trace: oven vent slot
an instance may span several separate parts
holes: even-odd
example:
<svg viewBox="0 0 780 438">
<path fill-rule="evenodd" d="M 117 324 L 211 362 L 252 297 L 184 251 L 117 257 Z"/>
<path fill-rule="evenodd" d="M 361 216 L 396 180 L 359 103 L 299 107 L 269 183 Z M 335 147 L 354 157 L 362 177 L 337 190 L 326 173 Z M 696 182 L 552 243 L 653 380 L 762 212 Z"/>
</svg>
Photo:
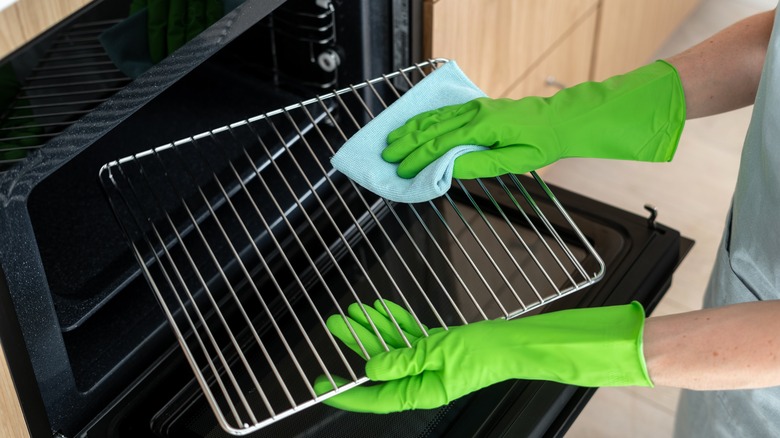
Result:
<svg viewBox="0 0 780 438">
<path fill-rule="evenodd" d="M 333 395 L 317 395 L 311 383 L 320 375 L 346 378 L 340 391 L 364 383 L 363 360 L 338 342 L 326 329 L 325 320 L 355 302 L 369 304 L 385 298 L 409 309 L 421 325 L 445 327 L 494 318 L 515 318 L 599 281 L 604 271 L 604 264 L 538 174 L 456 182 L 444 197 L 422 204 L 398 204 L 374 196 L 332 169 L 328 158 L 376 113 L 373 106 L 386 107 L 444 60 L 414 66 L 319 97 L 106 164 L 101 171 L 101 180 L 138 263 L 170 322 L 221 427 L 236 435 L 250 433 Z"/>
</svg>

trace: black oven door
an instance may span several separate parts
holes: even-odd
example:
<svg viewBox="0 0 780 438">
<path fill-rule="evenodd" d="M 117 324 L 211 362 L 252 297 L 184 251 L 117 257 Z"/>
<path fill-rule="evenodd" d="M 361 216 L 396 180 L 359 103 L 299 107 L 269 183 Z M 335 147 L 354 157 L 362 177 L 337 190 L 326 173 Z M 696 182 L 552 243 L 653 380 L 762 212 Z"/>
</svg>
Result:
<svg viewBox="0 0 780 438">
<path fill-rule="evenodd" d="M 248 435 L 254 437 L 325 437 L 490 436 L 562 436 L 595 391 L 551 382 L 525 381 L 507 381 L 479 391 L 439 409 L 414 411 L 385 415 L 356 414 L 341 411 L 319 404 Z M 546 306 L 544 312 L 566 308 L 609 305 L 640 301 L 650 313 L 669 287 L 673 272 L 693 243 L 674 230 L 645 218 L 622 211 L 577 194 L 553 187 L 554 192 L 605 262 L 608 271 L 600 283 Z M 182 354 L 174 348 L 88 428 L 88 436 L 137 436 L 150 433 L 165 437 L 225 437 L 230 436 L 220 429 Z"/>
</svg>

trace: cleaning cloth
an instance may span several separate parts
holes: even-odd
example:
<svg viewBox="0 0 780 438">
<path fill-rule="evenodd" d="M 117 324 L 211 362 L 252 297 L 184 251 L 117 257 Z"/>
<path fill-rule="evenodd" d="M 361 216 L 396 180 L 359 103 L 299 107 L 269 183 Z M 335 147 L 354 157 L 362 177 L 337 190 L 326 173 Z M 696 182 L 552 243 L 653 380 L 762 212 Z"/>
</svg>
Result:
<svg viewBox="0 0 780 438">
<path fill-rule="evenodd" d="M 444 194 L 450 188 L 454 162 L 457 157 L 469 152 L 486 149 L 485 147 L 473 145 L 463 145 L 452 149 L 426 167 L 412 179 L 403 179 L 396 174 L 398 164 L 386 162 L 381 156 L 382 150 L 387 146 L 386 139 L 389 133 L 402 125 L 410 118 L 420 113 L 448 105 L 460 104 L 485 95 L 460 69 L 454 61 L 450 61 L 431 73 L 368 123 L 347 141 L 332 158 L 331 162 L 334 167 L 365 188 L 382 197 L 396 202 L 413 203 L 423 202 L 434 199 Z"/>
</svg>

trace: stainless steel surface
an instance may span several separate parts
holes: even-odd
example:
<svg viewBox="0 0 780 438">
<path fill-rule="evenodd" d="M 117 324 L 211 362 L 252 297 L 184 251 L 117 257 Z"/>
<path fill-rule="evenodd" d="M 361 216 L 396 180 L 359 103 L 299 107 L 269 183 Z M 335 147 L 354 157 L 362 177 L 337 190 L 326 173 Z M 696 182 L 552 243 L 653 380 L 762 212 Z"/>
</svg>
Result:
<svg viewBox="0 0 780 438">
<path fill-rule="evenodd" d="M 422 204 L 395 204 L 366 192 L 330 167 L 329 157 L 376 112 L 371 107 L 386 107 L 444 60 L 438 60 L 405 69 L 319 97 L 200 134 L 104 165 L 100 177 L 138 263 L 153 289 L 220 424 L 228 433 L 247 434 L 351 387 L 364 383 L 363 360 L 339 343 L 326 328 L 325 321 L 332 313 L 343 316 L 347 305 L 388 299 L 408 308 L 420 325 L 449 327 L 486 319 L 518 317 L 600 280 L 604 264 L 543 181 L 533 172 L 531 183 L 539 186 L 549 208 L 541 206 L 516 175 L 475 182 L 455 181 L 447 196 Z M 317 395 L 311 384 L 318 375 L 346 377 L 348 383 L 329 393 Z"/>
</svg>

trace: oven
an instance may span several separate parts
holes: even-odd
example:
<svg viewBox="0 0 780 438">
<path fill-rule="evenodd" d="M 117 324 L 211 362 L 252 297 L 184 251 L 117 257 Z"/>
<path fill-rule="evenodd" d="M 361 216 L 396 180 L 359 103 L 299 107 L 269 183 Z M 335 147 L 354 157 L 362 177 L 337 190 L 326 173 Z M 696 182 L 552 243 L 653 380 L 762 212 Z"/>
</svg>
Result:
<svg viewBox="0 0 780 438">
<path fill-rule="evenodd" d="M 248 246 L 271 257 L 244 256 L 242 248 L 221 247 L 226 256 L 260 268 L 246 275 L 253 278 L 265 272 L 279 273 L 265 280 L 281 291 L 291 282 L 308 291 L 323 276 L 340 275 L 348 285 L 369 275 L 343 266 L 386 269 L 371 258 L 375 251 L 395 254 L 401 264 L 448 264 L 427 252 L 442 253 L 448 249 L 395 246 L 396 239 L 447 234 L 450 228 L 382 226 L 386 223 L 432 223 L 443 210 L 462 215 L 499 214 L 516 203 L 513 197 L 484 195 L 489 191 L 511 194 L 502 181 L 454 185 L 449 205 L 433 204 L 428 214 L 341 189 L 350 183 L 316 164 L 326 164 L 330 149 L 307 166 L 274 158 L 280 154 L 266 149 L 264 159 L 248 157 L 255 174 L 235 176 L 242 182 L 226 189 L 219 184 L 227 164 L 214 171 L 203 167 L 248 151 L 239 146 L 246 136 L 264 138 L 254 127 L 275 115 L 293 123 L 280 130 L 262 125 L 286 145 L 312 134 L 337 147 L 350 133 L 339 132 L 346 113 L 323 97 L 335 89 L 352 89 L 359 102 L 354 124 L 359 127 L 384 107 L 394 91 L 405 91 L 423 72 L 421 56 L 421 1 L 381 1 L 249 0 L 231 7 L 222 18 L 176 52 L 133 80 L 116 68 L 97 39 L 127 16 L 128 1 L 97 1 L 3 61 L 15 69 L 22 93 L 4 119 L 32 121 L 28 124 L 5 125 L 0 178 L 0 222 L 5 237 L 0 244 L 0 339 L 30 435 L 38 437 L 228 436 L 214 416 L 214 405 L 193 372 L 192 360 L 171 330 L 180 316 L 167 315 L 155 282 L 169 277 L 151 272 L 168 257 L 189 260 L 189 253 L 170 256 L 165 236 L 147 252 L 133 253 L 134 233 L 149 234 L 146 225 L 129 231 L 134 207 L 156 198 L 170 178 L 183 199 L 203 197 L 211 210 L 213 195 L 262 182 L 273 200 L 286 200 L 287 206 L 261 202 L 255 226 L 269 230 L 265 239 L 250 237 Z M 546 186 L 535 174 L 505 180 L 520 189 L 554 230 L 578 268 L 566 268 L 554 286 L 585 270 L 584 290 L 525 309 L 534 312 L 641 301 L 650 312 L 670 285 L 672 274 L 693 243 L 651 217 L 640 217 L 566 190 Z M 341 412 L 316 402 L 253 432 L 249 436 L 551 436 L 563 434 L 595 390 L 545 382 L 514 381 L 497 384 L 438 409 L 385 415 L 364 415 Z M 306 227 L 323 221 L 338 223 L 344 215 L 360 226 L 366 216 L 380 226 L 359 233 L 336 236 L 347 246 L 317 242 Z M 149 220 L 192 221 L 182 241 L 201 234 L 202 211 L 178 211 Z M 228 320 L 273 311 L 220 305 Z M 238 232 L 245 223 L 203 226 L 205 235 Z M 465 289 L 464 280 L 450 276 L 436 281 L 443 290 Z M 192 265 L 224 256 L 208 247 L 192 256 Z M 309 167 L 327 176 L 330 189 L 309 181 Z M 304 101 L 318 108 L 295 120 L 294 113 Z M 358 91 L 353 84 L 372 84 L 368 78 L 381 78 L 386 92 L 369 85 Z M 242 270 L 242 263 L 210 273 L 214 278 Z M 525 231 L 507 228 L 518 239 L 541 221 L 527 220 Z M 169 161 L 179 170 L 150 171 L 149 158 L 155 167 Z M 314 275 L 295 268 L 298 260 L 317 269 Z M 287 233 L 273 237 L 277 226 L 288 218 Z M 399 291 L 415 286 L 399 280 L 392 282 Z M 130 197 L 118 198 L 112 187 L 132 192 Z M 408 70 L 407 82 L 388 74 Z M 443 314 L 441 321 L 458 323 L 455 315 Z M 136 181 L 116 169 L 143 176 Z M 297 305 L 268 301 L 282 308 Z M 320 254 L 306 252 L 321 244 Z M 194 303 L 207 299 L 193 293 Z M 335 296 L 339 305 L 350 297 Z M 227 343 L 243 343 L 241 335 Z M 205 290 L 211 279 L 199 280 Z"/>
</svg>

